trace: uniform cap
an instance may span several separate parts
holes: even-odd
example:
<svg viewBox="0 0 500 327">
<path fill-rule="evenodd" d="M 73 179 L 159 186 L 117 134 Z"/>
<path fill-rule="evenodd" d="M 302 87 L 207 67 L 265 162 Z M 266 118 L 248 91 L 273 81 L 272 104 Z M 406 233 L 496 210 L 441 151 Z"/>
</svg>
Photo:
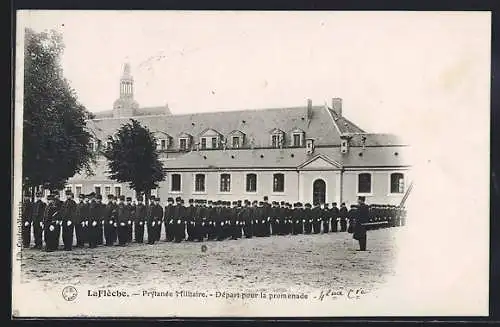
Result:
<svg viewBox="0 0 500 327">
<path fill-rule="evenodd" d="M 156 196 L 155 201 L 160 202 L 160 198 L 158 196 L 157 198 Z"/>
<path fill-rule="evenodd" d="M 338 203 L 334 202 L 333 201 L 332 206 L 337 206 L 337 204 Z"/>
<path fill-rule="evenodd" d="M 345 202 L 343 202 L 342 201 L 341 206 L 345 206 Z"/>
<path fill-rule="evenodd" d="M 241 205 L 242 203 L 241 199 L 240 201 L 239 199 L 237 202 L 237 205 Z"/>
<path fill-rule="evenodd" d="M 328 203 L 324 203 L 325 208 L 326 207 L 329 207 L 329 204 Z"/>
<path fill-rule="evenodd" d="M 306 203 L 305 206 L 307 208 L 311 208 L 311 204 L 310 203 Z"/>
<path fill-rule="evenodd" d="M 180 202 L 182 204 L 184 204 L 185 203 L 183 199 L 181 199 Z"/>
<path fill-rule="evenodd" d="M 119 200 L 124 201 L 125 200 L 125 196 L 123 195 L 122 194 L 119 198 Z"/>
<path fill-rule="evenodd" d="M 268 201 L 268 196 L 264 196 L 263 199 L 264 201 Z"/>
<path fill-rule="evenodd" d="M 130 197 L 126 197 L 126 201 L 132 201 L 132 198 Z"/>
<path fill-rule="evenodd" d="M 143 201 L 143 197 L 142 196 L 138 196 L 137 199 L 137 201 Z"/>
<path fill-rule="evenodd" d="M 50 194 L 47 196 L 47 200 L 53 200 L 54 198 L 52 194 Z"/>
<path fill-rule="evenodd" d="M 234 201 L 233 200 L 232 205 L 237 205 L 238 203 L 238 201 Z"/>
<path fill-rule="evenodd" d="M 364 196 L 359 196 L 358 199 L 362 201 L 365 201 L 366 197 Z"/>
<path fill-rule="evenodd" d="M 172 197 L 168 197 L 167 201 L 170 202 L 174 202 L 174 199 Z"/>
<path fill-rule="evenodd" d="M 297 207 L 302 207 L 302 203 L 301 202 L 297 202 Z"/>
<path fill-rule="evenodd" d="M 83 194 L 79 194 L 79 196 L 77 196 L 81 199 L 84 199 L 85 197 L 85 195 Z"/>
<path fill-rule="evenodd" d="M 208 204 L 212 204 L 214 202 L 212 200 L 208 200 Z"/>
<path fill-rule="evenodd" d="M 195 202 L 194 201 L 193 199 L 189 199 L 188 201 L 190 204 Z"/>
<path fill-rule="evenodd" d="M 150 200 L 154 200 L 155 198 L 154 194 L 153 196 L 152 194 L 150 197 Z"/>
<path fill-rule="evenodd" d="M 263 205 L 265 203 L 263 201 L 259 201 L 259 205 Z"/>
<path fill-rule="evenodd" d="M 102 200 L 102 195 L 101 194 L 97 194 L 96 197 L 96 199 L 101 200 Z"/>
<path fill-rule="evenodd" d="M 285 203 L 284 201 L 280 201 L 282 202 L 280 203 L 282 206 L 286 204 Z"/>
<path fill-rule="evenodd" d="M 181 200 L 181 197 L 176 197 L 175 202 L 181 202 L 182 198 Z"/>
</svg>

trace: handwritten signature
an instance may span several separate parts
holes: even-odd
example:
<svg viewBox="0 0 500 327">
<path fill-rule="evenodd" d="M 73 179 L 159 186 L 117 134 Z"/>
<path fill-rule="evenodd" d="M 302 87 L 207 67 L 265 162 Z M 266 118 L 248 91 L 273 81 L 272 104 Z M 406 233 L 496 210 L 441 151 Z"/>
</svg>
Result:
<svg viewBox="0 0 500 327">
<path fill-rule="evenodd" d="M 322 301 L 329 298 L 332 299 L 337 299 L 343 297 L 344 297 L 348 299 L 359 299 L 364 295 L 368 294 L 368 291 L 362 288 L 348 288 L 346 289 L 334 289 L 322 290 L 319 295 L 320 296 L 315 297 L 319 300 Z"/>
</svg>

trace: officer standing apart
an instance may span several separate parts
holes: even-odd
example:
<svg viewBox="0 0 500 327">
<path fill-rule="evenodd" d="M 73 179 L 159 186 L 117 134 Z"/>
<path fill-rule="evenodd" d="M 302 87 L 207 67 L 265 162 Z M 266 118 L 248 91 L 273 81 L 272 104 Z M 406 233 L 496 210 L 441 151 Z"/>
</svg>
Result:
<svg viewBox="0 0 500 327">
<path fill-rule="evenodd" d="M 367 237 L 366 233 L 367 233 L 365 224 L 369 221 L 369 207 L 365 203 L 365 197 L 361 195 L 358 199 L 358 208 L 355 217 L 353 232 L 353 238 L 358 240 L 360 248 L 359 251 L 366 251 L 366 245 Z"/>
</svg>

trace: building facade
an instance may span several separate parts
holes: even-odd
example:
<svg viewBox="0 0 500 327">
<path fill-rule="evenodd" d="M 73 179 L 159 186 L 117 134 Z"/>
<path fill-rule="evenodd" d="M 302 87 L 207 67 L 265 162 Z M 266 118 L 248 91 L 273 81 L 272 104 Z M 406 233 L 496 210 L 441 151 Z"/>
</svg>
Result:
<svg viewBox="0 0 500 327">
<path fill-rule="evenodd" d="M 107 139 L 132 117 L 151 129 L 157 140 L 157 148 L 167 177 L 152 194 L 161 197 L 163 202 L 169 197 L 217 200 L 262 200 L 265 195 L 271 201 L 280 201 L 309 203 L 320 202 L 354 203 L 359 195 L 365 195 L 369 204 L 399 204 L 411 181 L 411 166 L 407 160 L 410 148 L 395 135 L 367 133 L 344 116 L 342 110 L 342 99 L 334 97 L 330 105 L 315 106 L 310 99 L 302 106 L 297 107 L 186 114 L 179 115 L 171 113 L 168 107 L 140 108 L 133 96 L 133 80 L 127 63 L 120 84 L 120 97 L 114 103 L 113 110 L 99 113 L 87 123 L 95 137 L 92 147 L 98 153 L 104 149 Z M 92 192 L 135 197 L 135 193 L 125 184 L 116 183 L 108 178 L 106 159 L 99 154 L 93 176 L 76 175 L 68 181 L 67 188 L 72 190 L 75 194 Z"/>
</svg>

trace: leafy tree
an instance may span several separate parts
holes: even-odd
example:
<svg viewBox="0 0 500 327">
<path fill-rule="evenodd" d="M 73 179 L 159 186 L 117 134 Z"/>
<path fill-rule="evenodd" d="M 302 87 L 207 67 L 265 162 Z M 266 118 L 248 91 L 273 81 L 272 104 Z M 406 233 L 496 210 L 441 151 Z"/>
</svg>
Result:
<svg viewBox="0 0 500 327">
<path fill-rule="evenodd" d="M 137 120 L 130 119 L 130 122 L 122 125 L 114 137 L 108 137 L 109 145 L 104 151 L 104 155 L 107 160 L 109 177 L 121 183 L 128 182 L 130 187 L 138 193 L 144 193 L 147 201 L 149 200 L 151 189 L 157 188 L 159 182 L 165 179 L 162 163 L 158 160 L 158 154 L 156 150 L 156 140 L 154 136 L 147 127 L 142 126 Z"/>
<path fill-rule="evenodd" d="M 39 187 L 51 189 L 63 189 L 67 179 L 84 170 L 88 174 L 92 174 L 91 168 L 95 158 L 88 146 L 92 136 L 86 126 L 86 120 L 93 117 L 78 101 L 75 92 L 64 77 L 60 62 L 60 57 L 64 49 L 64 45 L 61 34 L 54 31 L 37 33 L 30 29 L 25 29 L 24 75 L 23 160 L 23 186 L 34 191 L 34 187 Z"/>
</svg>

